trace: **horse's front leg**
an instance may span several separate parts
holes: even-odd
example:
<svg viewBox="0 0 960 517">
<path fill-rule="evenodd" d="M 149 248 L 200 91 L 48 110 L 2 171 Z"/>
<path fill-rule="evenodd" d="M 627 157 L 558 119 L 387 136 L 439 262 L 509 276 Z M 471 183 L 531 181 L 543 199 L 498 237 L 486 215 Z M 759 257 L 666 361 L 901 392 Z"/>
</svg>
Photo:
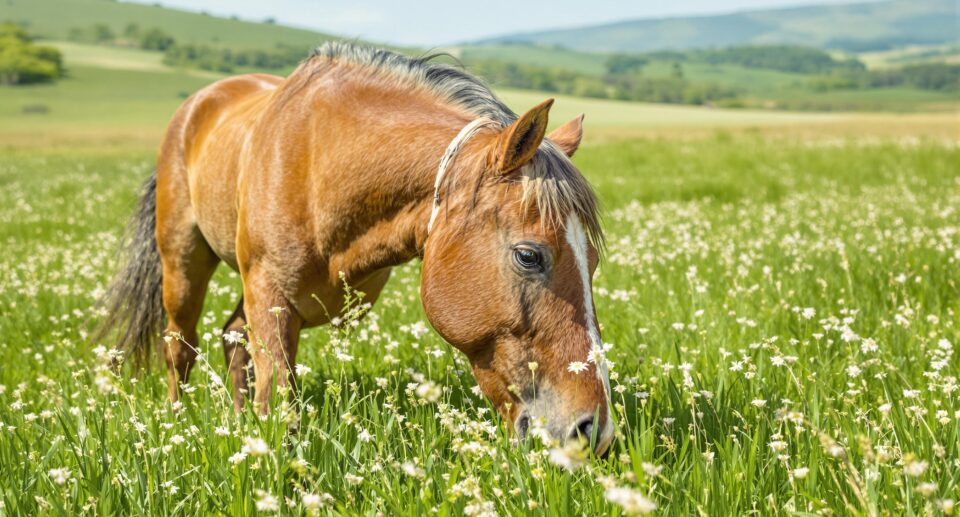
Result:
<svg viewBox="0 0 960 517">
<path fill-rule="evenodd" d="M 254 368 L 255 386 L 254 407 L 261 414 L 267 414 L 273 385 L 275 380 L 278 386 L 288 388 L 290 398 L 295 395 L 295 374 L 294 370 L 299 334 L 303 321 L 292 306 L 269 279 L 256 268 L 251 268 L 244 277 L 244 310 L 249 332 L 249 346 Z"/>
</svg>

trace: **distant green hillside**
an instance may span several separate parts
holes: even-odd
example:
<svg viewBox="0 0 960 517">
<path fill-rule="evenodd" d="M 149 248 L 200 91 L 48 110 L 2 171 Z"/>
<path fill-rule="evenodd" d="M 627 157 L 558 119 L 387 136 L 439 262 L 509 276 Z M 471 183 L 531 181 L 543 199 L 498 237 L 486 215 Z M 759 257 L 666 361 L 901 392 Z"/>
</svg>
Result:
<svg viewBox="0 0 960 517">
<path fill-rule="evenodd" d="M 48 39 L 67 40 L 71 29 L 91 27 L 96 24 L 104 24 L 117 33 L 122 33 L 128 24 L 137 24 L 141 27 L 158 27 L 175 38 L 178 43 L 221 45 L 237 48 L 272 48 L 278 45 L 300 46 L 309 48 L 336 37 L 316 32 L 265 23 L 259 23 L 223 18 L 150 5 L 118 2 L 109 0 L 0 0 L 0 21 L 12 21 L 27 27 L 30 33 Z"/>
<path fill-rule="evenodd" d="M 583 51 L 643 51 L 663 49 L 684 49 L 749 44 L 787 43 L 855 51 L 880 50 L 911 44 L 938 44 L 958 41 L 958 11 L 956 0 L 891 0 L 889 1 L 840 5 L 810 6 L 782 9 L 742 12 L 725 15 L 636 20 L 578 28 L 507 35 L 482 41 L 478 43 L 531 43 L 543 45 L 558 45 Z"/>
<path fill-rule="evenodd" d="M 923 86 L 897 69 L 914 54 L 883 56 L 890 65 L 883 74 L 852 69 L 837 75 L 848 57 L 811 49 L 764 46 L 760 47 L 678 51 L 616 55 L 631 66 L 611 68 L 610 53 L 569 49 L 555 44 L 503 44 L 467 45 L 447 49 L 473 72 L 485 77 L 495 88 L 515 88 L 604 99 L 806 110 L 892 110 L 897 111 L 954 109 L 957 102 L 958 81 L 936 70 L 925 73 L 940 87 Z M 313 47 L 332 36 L 268 23 L 247 22 L 147 5 L 101 0 L 0 0 L 0 19 L 23 23 L 31 34 L 44 38 L 62 51 L 68 76 L 91 69 L 158 71 L 187 70 L 192 78 L 212 78 L 220 74 L 264 71 L 281 75 L 289 72 Z M 142 33 L 158 30 L 175 41 L 162 52 L 131 40 L 127 26 L 135 23 Z M 942 44 L 934 57 L 938 62 L 950 62 L 954 47 Z M 116 35 L 92 40 L 75 36 L 78 28 L 97 35 L 106 32 Z M 904 7 L 903 0 L 896 0 L 883 5 Z M 790 11 L 804 13 L 814 8 L 797 8 Z M 956 68 L 941 72 L 956 75 Z M 797 14 L 796 23 L 805 19 Z"/>
<path fill-rule="evenodd" d="M 500 44 L 485 44 L 440 48 L 444 51 L 467 63 L 480 60 L 497 60 L 536 66 L 569 70 L 595 75 L 605 74 L 606 69 L 605 65 L 608 55 L 602 53 L 584 52 L 553 46 Z"/>
</svg>

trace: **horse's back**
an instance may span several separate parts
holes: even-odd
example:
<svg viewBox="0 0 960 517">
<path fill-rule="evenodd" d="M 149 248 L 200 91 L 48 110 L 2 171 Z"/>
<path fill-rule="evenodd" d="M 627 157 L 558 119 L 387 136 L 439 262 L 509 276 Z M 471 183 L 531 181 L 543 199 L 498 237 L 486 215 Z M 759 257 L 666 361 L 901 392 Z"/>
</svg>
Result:
<svg viewBox="0 0 960 517">
<path fill-rule="evenodd" d="M 168 127 L 157 165 L 158 235 L 162 249 L 164 232 L 170 233 L 172 242 L 182 240 L 181 232 L 198 230 L 213 252 L 232 267 L 237 268 L 235 255 L 236 211 L 236 188 L 239 164 L 249 132 L 274 91 L 285 80 L 280 77 L 261 74 L 249 74 L 221 80 L 197 92 L 181 105 Z"/>
</svg>

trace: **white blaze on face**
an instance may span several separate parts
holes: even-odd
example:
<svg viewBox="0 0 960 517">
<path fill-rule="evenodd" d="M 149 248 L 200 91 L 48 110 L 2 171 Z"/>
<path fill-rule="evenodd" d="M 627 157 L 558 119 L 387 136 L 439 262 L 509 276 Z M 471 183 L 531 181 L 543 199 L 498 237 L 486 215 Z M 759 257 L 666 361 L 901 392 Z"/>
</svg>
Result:
<svg viewBox="0 0 960 517">
<path fill-rule="evenodd" d="M 580 219 L 571 213 L 566 220 L 566 238 L 573 251 L 579 272 L 583 291 L 583 300 L 586 325 L 592 348 L 602 351 L 603 345 L 596 323 L 590 278 L 588 255 L 589 243 Z M 605 359 L 598 357 L 594 367 L 599 380 L 603 382 L 605 394 L 608 403 L 606 424 L 604 429 L 598 436 L 598 441 L 612 434 L 612 412 L 609 407 L 610 401 L 610 392 L 608 370 Z"/>
</svg>

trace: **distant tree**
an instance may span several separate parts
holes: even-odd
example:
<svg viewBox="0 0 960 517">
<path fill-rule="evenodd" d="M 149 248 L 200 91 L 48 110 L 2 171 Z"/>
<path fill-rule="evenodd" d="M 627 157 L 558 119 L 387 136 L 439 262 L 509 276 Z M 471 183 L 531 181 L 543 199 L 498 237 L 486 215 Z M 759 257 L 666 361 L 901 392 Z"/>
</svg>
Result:
<svg viewBox="0 0 960 517">
<path fill-rule="evenodd" d="M 636 73 L 641 71 L 644 66 L 650 61 L 646 58 L 635 54 L 616 54 L 611 56 L 606 60 L 605 65 L 608 74 L 614 74 Z"/>
<path fill-rule="evenodd" d="M 610 74 L 599 77 L 556 68 L 551 68 L 494 60 L 468 61 L 468 68 L 496 86 L 539 90 L 590 97 L 653 102 L 703 104 L 719 100 L 736 98 L 737 92 L 731 88 L 711 83 L 693 83 L 681 77 L 668 77 L 648 78 L 630 73 Z"/>
<path fill-rule="evenodd" d="M 171 45 L 164 53 L 164 63 L 174 66 L 185 66 L 194 67 L 206 70 L 228 73 L 233 71 L 234 67 L 232 60 L 233 53 L 229 50 L 202 45 Z"/>
<path fill-rule="evenodd" d="M 904 66 L 902 70 L 907 79 L 907 83 L 919 89 L 941 91 L 960 91 L 960 64 L 932 63 L 924 63 Z"/>
<path fill-rule="evenodd" d="M 924 90 L 941 91 L 960 91 L 960 64 L 934 63 L 925 63 L 902 66 L 904 67 L 871 71 L 859 77 L 862 86 L 867 88 L 908 87 Z"/>
<path fill-rule="evenodd" d="M 87 39 L 86 31 L 80 27 L 73 27 L 69 29 L 67 39 L 71 41 L 83 41 Z"/>
<path fill-rule="evenodd" d="M 32 39 L 23 26 L 10 22 L 6 22 L 4 23 L 0 23 L 0 37 L 10 37 L 22 42 L 30 43 Z"/>
<path fill-rule="evenodd" d="M 97 43 L 112 43 L 116 37 L 114 33 L 110 27 L 104 24 L 95 24 L 93 27 L 93 41 Z"/>
<path fill-rule="evenodd" d="M 655 51 L 642 54 L 651 60 L 664 61 L 687 61 L 688 55 L 679 51 L 663 50 L 665 51 Z"/>
<path fill-rule="evenodd" d="M 126 27 L 124 31 L 124 37 L 130 40 L 136 40 L 140 38 L 140 28 L 138 24 L 134 23 L 129 23 Z"/>
<path fill-rule="evenodd" d="M 735 64 L 749 68 L 760 68 L 807 74 L 829 73 L 841 70 L 862 70 L 866 67 L 859 61 L 855 59 L 837 60 L 829 53 L 819 49 L 792 45 L 746 45 L 717 49 L 691 51 L 691 58 L 714 64 Z"/>
<path fill-rule="evenodd" d="M 674 61 L 671 67 L 671 77 L 675 79 L 684 79 L 684 73 L 681 63 Z"/>
<path fill-rule="evenodd" d="M 32 44 L 31 39 L 23 28 L 14 24 L 6 23 L 0 25 L 0 85 L 14 85 L 54 81 L 63 74 L 63 66 L 61 54 L 56 48 Z"/>
<path fill-rule="evenodd" d="M 150 50 L 165 51 L 175 43 L 174 38 L 160 29 L 158 28 L 151 28 L 140 37 L 140 47 L 146 50 Z"/>
</svg>

